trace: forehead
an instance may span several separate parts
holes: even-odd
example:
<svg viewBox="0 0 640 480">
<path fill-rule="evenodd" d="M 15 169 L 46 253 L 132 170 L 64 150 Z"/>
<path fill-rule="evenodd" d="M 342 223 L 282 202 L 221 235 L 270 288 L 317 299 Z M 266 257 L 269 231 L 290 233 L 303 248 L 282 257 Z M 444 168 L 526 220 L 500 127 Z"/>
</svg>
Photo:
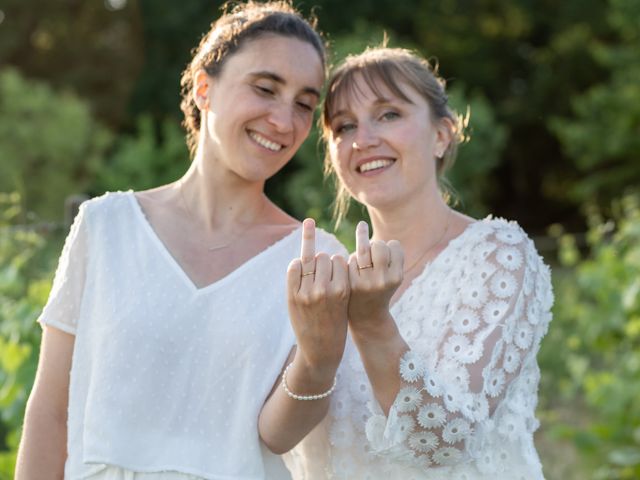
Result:
<svg viewBox="0 0 640 480">
<path fill-rule="evenodd" d="M 314 47 L 308 42 L 293 37 L 269 33 L 247 41 L 235 52 L 228 57 L 222 69 L 222 76 L 237 78 L 259 71 L 268 71 L 276 73 L 288 81 L 292 81 L 319 89 L 323 81 L 324 75 L 324 68 L 320 56 Z"/>
<path fill-rule="evenodd" d="M 365 69 L 357 71 L 350 71 L 333 84 L 327 97 L 328 111 L 331 115 L 338 111 L 353 109 L 356 105 L 389 100 L 398 100 L 408 103 L 415 103 L 415 94 L 413 88 L 391 73 Z"/>
</svg>

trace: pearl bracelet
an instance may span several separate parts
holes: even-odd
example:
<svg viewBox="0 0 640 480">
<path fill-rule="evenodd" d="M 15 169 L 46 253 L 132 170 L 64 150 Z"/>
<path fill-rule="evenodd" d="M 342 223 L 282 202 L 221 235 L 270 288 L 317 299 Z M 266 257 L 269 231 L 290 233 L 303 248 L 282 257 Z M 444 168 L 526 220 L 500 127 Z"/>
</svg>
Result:
<svg viewBox="0 0 640 480">
<path fill-rule="evenodd" d="M 319 400 L 327 397 L 331 395 L 334 391 L 336 387 L 337 383 L 337 377 L 334 377 L 333 384 L 330 389 L 323 393 L 315 395 L 298 395 L 290 391 L 287 385 L 286 379 L 288 371 L 292 367 L 293 363 L 292 361 L 285 369 L 282 376 L 282 381 L 281 383 L 284 390 L 288 396 L 296 400 L 305 401 L 315 400 Z"/>
</svg>

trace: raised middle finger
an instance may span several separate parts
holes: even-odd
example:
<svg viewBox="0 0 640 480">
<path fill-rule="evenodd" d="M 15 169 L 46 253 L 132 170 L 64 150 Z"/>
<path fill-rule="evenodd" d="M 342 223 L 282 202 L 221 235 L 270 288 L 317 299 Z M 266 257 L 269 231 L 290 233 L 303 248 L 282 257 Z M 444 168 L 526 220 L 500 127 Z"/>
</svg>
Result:
<svg viewBox="0 0 640 480">
<path fill-rule="evenodd" d="M 300 258 L 302 266 L 302 280 L 308 279 L 312 280 L 315 273 L 315 220 L 308 218 L 303 221 L 302 230 L 301 251 Z"/>
<path fill-rule="evenodd" d="M 373 267 L 373 266 L 370 248 L 369 233 L 369 228 L 367 223 L 361 220 L 356 227 L 356 257 L 359 271 L 365 270 Z"/>
</svg>

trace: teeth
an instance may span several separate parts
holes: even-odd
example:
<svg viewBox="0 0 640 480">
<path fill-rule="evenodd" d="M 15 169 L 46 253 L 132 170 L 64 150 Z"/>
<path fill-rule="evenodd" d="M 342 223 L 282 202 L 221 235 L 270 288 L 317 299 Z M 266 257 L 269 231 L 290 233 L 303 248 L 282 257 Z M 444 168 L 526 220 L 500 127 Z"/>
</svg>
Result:
<svg viewBox="0 0 640 480">
<path fill-rule="evenodd" d="M 362 173 L 373 170 L 383 168 L 393 163 L 393 161 L 385 159 L 386 160 L 375 160 L 364 164 L 359 167 L 360 172 Z"/>
<path fill-rule="evenodd" d="M 284 147 L 277 143 L 272 142 L 263 137 L 255 132 L 249 132 L 250 137 L 259 144 L 264 147 L 272 151 L 276 152 L 282 149 Z"/>
</svg>

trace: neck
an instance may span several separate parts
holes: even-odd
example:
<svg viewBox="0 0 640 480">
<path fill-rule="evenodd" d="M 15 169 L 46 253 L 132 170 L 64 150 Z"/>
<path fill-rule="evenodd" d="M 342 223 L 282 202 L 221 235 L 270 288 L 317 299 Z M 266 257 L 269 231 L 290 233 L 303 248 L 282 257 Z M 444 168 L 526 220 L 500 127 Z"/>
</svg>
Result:
<svg viewBox="0 0 640 480">
<path fill-rule="evenodd" d="M 394 239 L 400 242 L 404 251 L 405 265 L 409 265 L 417 258 L 441 239 L 443 240 L 443 233 L 451 219 L 452 212 L 437 189 L 433 189 L 423 195 L 390 208 L 368 208 L 374 233 L 373 237 L 385 241 Z"/>
<path fill-rule="evenodd" d="M 198 152 L 189 169 L 176 185 L 179 189 L 187 210 L 200 222 L 205 230 L 223 230 L 232 229 L 239 224 L 245 224 L 254 222 L 264 209 L 268 200 L 264 194 L 264 182 L 249 182 L 240 178 L 232 172 L 220 167 L 214 157 L 208 157 Z"/>
</svg>

